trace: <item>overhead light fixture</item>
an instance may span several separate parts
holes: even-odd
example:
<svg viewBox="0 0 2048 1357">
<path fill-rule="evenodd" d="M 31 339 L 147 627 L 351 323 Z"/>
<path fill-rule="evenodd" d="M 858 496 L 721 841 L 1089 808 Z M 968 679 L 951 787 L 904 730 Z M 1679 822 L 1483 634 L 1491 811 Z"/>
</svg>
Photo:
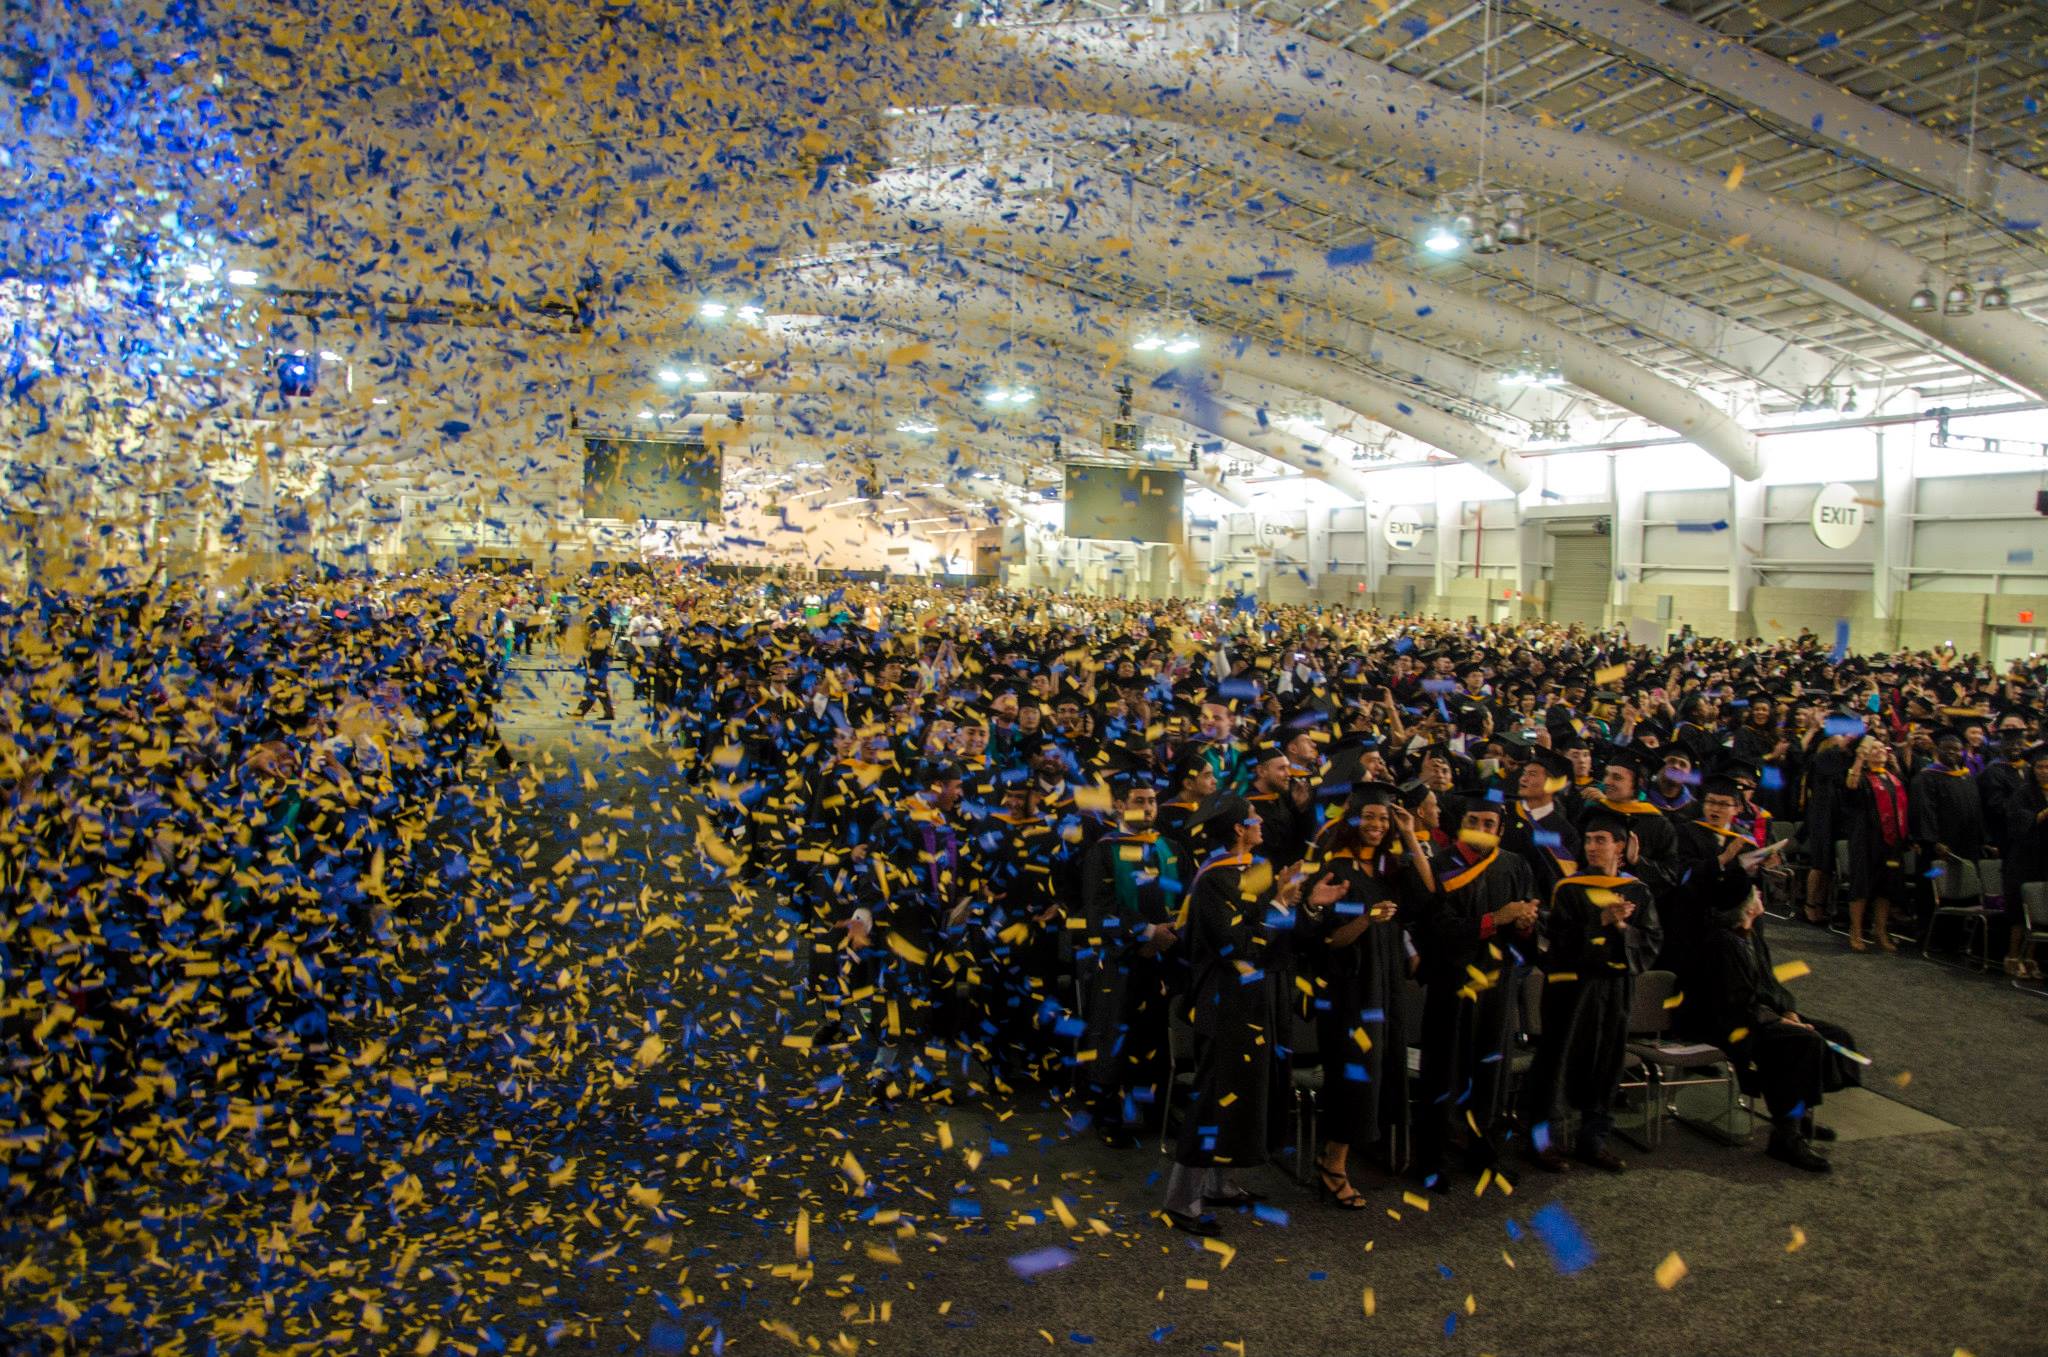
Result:
<svg viewBox="0 0 2048 1357">
<path fill-rule="evenodd" d="M 258 273 L 252 270 L 242 269 L 230 269 L 227 274 L 227 280 L 231 286 L 252 286 L 258 283 L 259 277 Z"/>
<path fill-rule="evenodd" d="M 1440 223 L 1432 228 L 1431 233 L 1423 240 L 1424 248 L 1432 253 L 1443 255 L 1454 253 L 1462 246 L 1462 239 L 1448 227 Z"/>
<path fill-rule="evenodd" d="M 1172 356 L 1184 356 L 1200 349 L 1200 341 L 1192 335 L 1183 331 L 1179 336 L 1165 344 L 1165 352 Z"/>
<path fill-rule="evenodd" d="M 698 314 L 701 319 L 716 320 L 724 318 L 727 314 L 729 309 L 725 303 L 717 301 L 705 301 L 700 306 Z"/>
<path fill-rule="evenodd" d="M 1134 351 L 1143 353 L 1156 351 L 1165 347 L 1166 341 L 1155 333 L 1148 332 L 1134 341 L 1132 346 Z"/>
<path fill-rule="evenodd" d="M 655 412 L 650 409 L 644 409 L 639 412 L 638 418 L 643 421 L 651 421 L 656 417 Z"/>
<path fill-rule="evenodd" d="M 708 374 L 700 368 L 692 368 L 687 370 L 682 374 L 684 380 L 693 385 L 705 385 L 709 380 Z"/>
<path fill-rule="evenodd" d="M 199 263 L 192 263 L 185 266 L 183 272 L 184 280 L 191 284 L 205 284 L 214 281 L 216 276 L 214 271 L 210 266 Z"/>
<path fill-rule="evenodd" d="M 1499 378 L 1502 385 L 1514 387 L 1556 387 L 1564 384 L 1566 378 L 1555 364 L 1543 360 L 1531 350 L 1524 350 L 1514 367 L 1503 371 Z"/>
<path fill-rule="evenodd" d="M 737 308 L 736 316 L 740 321 L 750 323 L 756 322 L 762 318 L 764 311 L 761 306 L 753 304 L 743 304 Z"/>
<path fill-rule="evenodd" d="M 1923 284 L 1909 299 L 1909 311 L 1916 314 L 1925 314 L 1935 311 L 1940 303 L 1932 288 Z"/>
<path fill-rule="evenodd" d="M 1490 255 L 1499 251 L 1501 246 L 1497 222 L 1490 216 L 1482 220 L 1478 230 L 1471 238 L 1471 248 L 1475 254 Z"/>
<path fill-rule="evenodd" d="M 1994 282 L 1980 297 L 1979 306 L 1982 311 L 2004 311 L 2010 309 L 2011 301 L 2009 293 L 2002 282 Z"/>
<path fill-rule="evenodd" d="M 1470 208 L 1460 210 L 1452 220 L 1449 231 L 1461 240 L 1469 239 L 1477 229 L 1477 223 Z"/>
<path fill-rule="evenodd" d="M 937 425 L 921 420 L 911 419 L 900 422 L 895 429 L 901 433 L 920 436 L 933 434 L 937 432 Z"/>
<path fill-rule="evenodd" d="M 320 351 L 320 357 L 323 361 L 332 362 L 337 362 L 342 361 L 340 355 L 332 351 L 324 350 Z"/>
<path fill-rule="evenodd" d="M 1943 300 L 1943 314 L 1952 317 L 1968 316 L 1975 311 L 1975 294 L 1966 280 L 1959 277 L 1952 280 Z"/>
<path fill-rule="evenodd" d="M 371 403 L 375 406 L 379 406 L 388 404 L 387 398 L 381 397 L 373 397 Z"/>
<path fill-rule="evenodd" d="M 1502 202 L 1502 213 L 1498 230 L 1498 239 L 1504 245 L 1519 245 L 1527 243 L 1530 239 L 1526 218 L 1528 208 L 1526 200 L 1519 194 L 1509 194 Z"/>
<path fill-rule="evenodd" d="M 682 380 L 681 374 L 672 369 L 663 369 L 657 373 L 658 380 L 665 385 L 675 385 Z"/>
</svg>

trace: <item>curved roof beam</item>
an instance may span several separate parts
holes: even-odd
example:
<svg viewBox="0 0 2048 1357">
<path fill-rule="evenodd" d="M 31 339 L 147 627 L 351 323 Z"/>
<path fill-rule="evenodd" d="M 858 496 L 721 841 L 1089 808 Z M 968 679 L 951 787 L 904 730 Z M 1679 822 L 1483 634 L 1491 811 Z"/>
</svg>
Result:
<svg viewBox="0 0 2048 1357">
<path fill-rule="evenodd" d="M 1270 229 L 1239 225 L 1228 215 L 1185 208 L 1155 190 L 1132 188 L 1133 209 L 1121 212 L 1106 203 L 1086 208 L 1064 193 L 990 203 L 977 185 L 968 186 L 907 170 L 883 175 L 866 193 L 877 205 L 877 215 L 901 214 L 926 232 L 943 232 L 955 249 L 966 251 L 994 244 L 1009 254 L 1056 268 L 1121 266 L 1164 294 L 1187 293 L 1202 279 L 1223 294 L 1261 295 L 1247 286 L 1265 277 L 1292 295 L 1356 314 L 1417 321 L 1501 352 L 1531 348 L 1555 357 L 1571 383 L 1695 441 L 1745 481 L 1761 474 L 1756 440 L 1728 414 L 1696 395 L 1534 316 L 1409 275 L 1363 263 L 1332 266 L 1328 257 Z M 999 236 L 983 223 L 993 208 L 1003 225 Z"/>
<path fill-rule="evenodd" d="M 900 155 L 916 160 L 946 156 L 1007 159 L 1052 145 L 1121 142 L 1140 134 L 1230 175 L 1242 197 L 1278 198 L 1354 222 L 1409 243 L 1400 257 L 1435 264 L 1414 247 L 1436 212 L 1432 201 L 1366 181 L 1354 173 L 1245 134 L 1151 118 L 1006 106 L 972 106 L 915 112 L 883 121 L 883 141 Z M 1493 280 L 1517 282 L 1652 335 L 1744 378 L 1796 396 L 1832 378 L 1840 362 L 1660 291 L 1642 281 L 1602 270 L 1536 242 L 1495 258 L 1467 257 L 1456 261 Z M 1191 175 L 1186 191 L 1200 194 L 1203 185 Z"/>
<path fill-rule="evenodd" d="M 1686 87 L 1707 86 L 1749 110 L 1762 112 L 1793 130 L 1801 141 L 1819 141 L 1892 177 L 1947 196 L 2011 228 L 2038 234 L 2048 223 L 2048 181 L 1983 151 L 1974 151 L 1951 138 L 1649 0 L 1521 0 L 1526 7 L 1544 14 L 1571 40 L 1617 50 Z"/>
<path fill-rule="evenodd" d="M 1133 411 L 1176 420 L 1203 435 L 1234 444 L 1304 473 L 1363 503 L 1369 498 L 1364 476 L 1289 439 L 1277 428 L 1262 427 L 1257 420 L 1195 390 L 1164 390 L 1148 384 L 1134 389 Z M 1082 367 L 1082 355 L 1091 351 L 1077 348 L 1057 333 L 1043 334 L 1025 317 L 1014 325 L 1001 328 L 1025 334 L 1054 351 L 1054 360 L 1098 381 L 1100 370 Z M 942 342 L 944 328 L 958 324 L 956 311 L 931 307 L 934 318 L 920 319 L 913 303 L 906 302 L 888 312 L 915 336 L 939 331 L 940 337 L 925 342 Z M 804 345 L 802 335 L 787 335 L 788 351 L 801 354 Z M 1099 387 L 1092 390 L 1078 382 L 1068 395 L 1099 397 Z M 1045 379 L 1031 372 L 1034 383 Z"/>
<path fill-rule="evenodd" d="M 899 272 L 823 275 L 824 269 L 789 268 L 768 276 L 771 298 L 787 309 L 876 316 L 893 324 L 905 317 L 915 318 L 902 328 L 1004 333 L 1020 325 L 1036 334 L 1084 347 L 1102 360 L 1104 367 L 1139 367 L 1145 356 L 1129 352 L 1126 333 L 1103 316 L 1122 313 L 1058 289 L 1019 280 L 996 283 L 962 278 L 920 279 Z M 1519 455 L 1477 426 L 1439 410 L 1397 388 L 1312 355 L 1272 350 L 1250 341 L 1191 326 L 1202 341 L 1203 365 L 1234 371 L 1329 402 L 1366 419 L 1386 425 L 1471 464 L 1518 494 L 1530 481 Z"/>
<path fill-rule="evenodd" d="M 1337 145 L 1365 141 L 1460 164 L 1477 156 L 1483 116 L 1475 104 L 1348 51 L 1240 12 L 1194 16 L 1118 18 L 1018 27 L 979 26 L 945 35 L 944 85 L 964 99 L 1071 105 L 1109 112 L 1136 105 L 1188 120 L 1256 131 L 1284 118 Z M 1724 177 L 1695 171 L 1670 157 L 1496 110 L 1486 122 L 1486 144 L 1504 182 L 1561 196 L 1594 197 L 1772 263 L 1827 279 L 1972 357 L 2031 395 L 2048 397 L 2048 350 L 2039 327 L 2008 311 L 1953 318 L 1913 314 L 1909 299 L 1932 276 L 1929 264 L 1842 220 L 1773 200 L 1755 189 L 1729 188 Z"/>
</svg>

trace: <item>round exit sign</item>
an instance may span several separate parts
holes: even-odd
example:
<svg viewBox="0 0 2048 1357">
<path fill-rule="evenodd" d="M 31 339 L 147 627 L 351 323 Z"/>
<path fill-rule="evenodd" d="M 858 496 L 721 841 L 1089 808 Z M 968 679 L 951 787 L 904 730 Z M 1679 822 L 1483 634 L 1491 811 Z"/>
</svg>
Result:
<svg viewBox="0 0 2048 1357">
<path fill-rule="evenodd" d="M 1396 551 L 1407 551 L 1413 549 L 1419 542 L 1426 525 L 1421 509 L 1412 507 L 1389 508 L 1383 524 L 1383 534 L 1388 546 Z"/>
<path fill-rule="evenodd" d="M 1822 545 L 1835 550 L 1845 549 L 1858 540 L 1864 525 L 1864 508 L 1854 487 L 1838 482 L 1826 485 L 1816 494 L 1811 513 L 1812 530 Z"/>
</svg>

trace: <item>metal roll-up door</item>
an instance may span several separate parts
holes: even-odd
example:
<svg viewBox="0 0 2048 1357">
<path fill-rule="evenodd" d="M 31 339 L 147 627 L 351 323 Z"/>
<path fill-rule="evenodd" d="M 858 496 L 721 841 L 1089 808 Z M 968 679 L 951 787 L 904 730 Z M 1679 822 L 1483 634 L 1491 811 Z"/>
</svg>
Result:
<svg viewBox="0 0 2048 1357">
<path fill-rule="evenodd" d="M 1596 628 L 1604 624 L 1611 565 L 1611 539 L 1604 534 L 1555 534 L 1552 539 L 1553 561 L 1550 582 L 1549 619 L 1554 622 Z"/>
</svg>

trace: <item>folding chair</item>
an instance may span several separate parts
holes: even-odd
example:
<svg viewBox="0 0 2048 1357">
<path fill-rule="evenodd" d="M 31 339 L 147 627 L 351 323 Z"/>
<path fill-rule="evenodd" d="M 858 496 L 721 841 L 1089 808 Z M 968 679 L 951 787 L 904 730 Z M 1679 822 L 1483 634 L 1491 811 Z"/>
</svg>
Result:
<svg viewBox="0 0 2048 1357">
<path fill-rule="evenodd" d="M 2021 888 L 2022 927 L 2021 946 L 2028 949 L 2048 942 L 2048 881 L 2025 882 Z M 2038 987 L 2022 979 L 2012 981 L 2014 988 L 2033 994 L 2048 996 L 2048 985 Z"/>
<path fill-rule="evenodd" d="M 1988 970 L 1989 920 L 1991 915 L 1978 864 L 1958 859 L 1944 863 L 1945 870 L 1934 881 L 1936 906 L 1929 915 L 1922 933 L 1921 952 L 1923 959 L 1940 960 L 1931 954 L 1931 942 L 1937 926 L 1943 919 L 1960 919 L 1964 925 L 1964 963 L 1971 960 L 1970 939 L 1974 936 L 1979 943 L 1976 970 Z"/>
<path fill-rule="evenodd" d="M 1774 918 L 1790 920 L 1799 917 L 1804 897 L 1804 883 L 1803 870 L 1796 875 L 1789 863 L 1791 853 L 1789 849 L 1778 854 L 1764 874 L 1762 896 L 1767 912 Z M 1801 822 L 1770 821 L 1767 839 L 1769 844 L 1794 841 Z"/>
<path fill-rule="evenodd" d="M 1290 1079 L 1293 1094 L 1294 1144 L 1296 1156 L 1294 1174 L 1298 1182 L 1307 1183 L 1307 1168 L 1317 1157 L 1318 1106 L 1325 1079 L 1316 1024 L 1295 1012 L 1291 1021 Z"/>
<path fill-rule="evenodd" d="M 1666 1003 L 1676 992 L 1676 975 L 1670 971 L 1652 970 L 1637 977 L 1627 1052 L 1645 1065 L 1655 1114 L 1646 1130 L 1651 1145 L 1661 1145 L 1663 1119 L 1667 1114 L 1695 1131 L 1736 1147 L 1747 1142 L 1747 1127 L 1742 1138 L 1706 1122 L 1679 1116 L 1675 1103 L 1667 1101 L 1666 1091 L 1682 1088 L 1720 1085 L 1726 1089 L 1725 1121 L 1732 1126 L 1738 1112 L 1748 1113 L 1738 1100 L 1739 1089 L 1730 1061 L 1718 1047 L 1703 1043 L 1681 1043 L 1670 1038 L 1672 1019 Z"/>
</svg>

